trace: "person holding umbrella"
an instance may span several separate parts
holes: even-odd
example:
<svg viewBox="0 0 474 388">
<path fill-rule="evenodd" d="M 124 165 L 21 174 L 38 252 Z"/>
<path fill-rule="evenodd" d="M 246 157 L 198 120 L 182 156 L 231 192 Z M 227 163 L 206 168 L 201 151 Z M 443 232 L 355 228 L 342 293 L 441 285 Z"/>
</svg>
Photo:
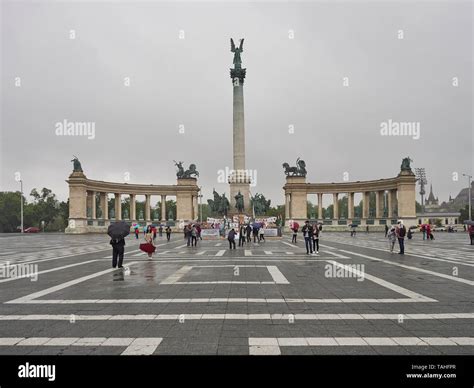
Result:
<svg viewBox="0 0 474 388">
<path fill-rule="evenodd" d="M 110 243 L 112 246 L 112 268 L 123 268 L 124 251 L 125 243 L 125 238 L 130 232 L 130 225 L 123 221 L 119 221 L 109 225 L 107 233 L 111 238 Z"/>
</svg>

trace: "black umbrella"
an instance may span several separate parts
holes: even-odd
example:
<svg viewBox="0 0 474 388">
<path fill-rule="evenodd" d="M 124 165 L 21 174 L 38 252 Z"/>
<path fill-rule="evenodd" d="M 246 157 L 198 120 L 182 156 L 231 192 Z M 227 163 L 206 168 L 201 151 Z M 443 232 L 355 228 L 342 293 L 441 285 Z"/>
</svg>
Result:
<svg viewBox="0 0 474 388">
<path fill-rule="evenodd" d="M 120 239 L 126 237 L 130 232 L 130 225 L 124 221 L 119 221 L 109 225 L 107 233 L 112 239 Z"/>
<path fill-rule="evenodd" d="M 353 227 L 357 227 L 360 225 L 356 224 L 351 224 L 348 226 Z"/>
<path fill-rule="evenodd" d="M 465 220 L 464 223 L 465 224 L 470 225 L 474 225 L 474 221 L 469 220 Z"/>
</svg>

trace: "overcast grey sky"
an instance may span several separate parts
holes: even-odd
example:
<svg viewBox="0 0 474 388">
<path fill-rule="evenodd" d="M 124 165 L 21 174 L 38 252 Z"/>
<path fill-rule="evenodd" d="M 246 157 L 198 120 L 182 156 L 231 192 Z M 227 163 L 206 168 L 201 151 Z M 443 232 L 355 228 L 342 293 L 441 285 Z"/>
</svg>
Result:
<svg viewBox="0 0 474 388">
<path fill-rule="evenodd" d="M 441 201 L 468 185 L 463 177 L 453 183 L 452 173 L 473 172 L 472 29 L 472 2 L 375 2 L 235 3 L 91 2 L 4 2 L 2 4 L 2 107 L 0 190 L 17 190 L 14 173 L 21 172 L 27 193 L 34 187 L 50 187 L 62 200 L 68 196 L 66 180 L 72 169 L 72 154 L 78 156 L 89 179 L 123 181 L 125 173 L 130 173 L 131 183 L 176 184 L 173 159 L 197 164 L 205 196 L 210 199 L 213 187 L 228 194 L 228 185 L 217 182 L 218 170 L 232 167 L 232 84 L 228 73 L 233 61 L 228 38 L 245 39 L 242 61 L 248 72 L 244 87 L 247 168 L 257 170 L 257 186 L 251 192 L 262 192 L 276 204 L 284 203 L 282 162 L 293 164 L 298 156 L 306 161 L 309 182 L 341 182 L 346 171 L 350 180 L 380 179 L 397 175 L 403 157 L 411 156 L 414 167 L 424 167 Z M 64 120 L 95 122 L 95 139 L 55 135 L 55 124 Z M 420 138 L 380 135 L 380 124 L 389 120 L 420 123 Z M 130 86 L 124 86 L 124 77 L 130 77 Z M 453 76 L 458 78 L 459 86 L 453 86 Z M 70 30 L 75 30 L 75 39 L 70 39 Z M 344 77 L 348 77 L 349 86 L 343 86 Z M 184 134 L 179 133 L 179 125 L 184 125 Z"/>
</svg>

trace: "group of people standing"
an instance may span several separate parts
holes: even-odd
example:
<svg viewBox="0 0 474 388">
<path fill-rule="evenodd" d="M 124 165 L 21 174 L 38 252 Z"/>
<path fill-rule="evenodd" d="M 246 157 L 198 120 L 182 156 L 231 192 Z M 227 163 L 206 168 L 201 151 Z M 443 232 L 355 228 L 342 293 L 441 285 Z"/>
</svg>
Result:
<svg viewBox="0 0 474 388">
<path fill-rule="evenodd" d="M 261 241 L 265 241 L 264 232 L 263 226 L 259 226 L 256 224 L 253 225 L 247 224 L 248 225 L 242 224 L 240 225 L 237 232 L 233 227 L 229 231 L 227 237 L 229 244 L 229 249 L 236 249 L 235 239 L 238 239 L 238 243 L 239 247 L 252 242 L 252 235 L 253 237 L 253 243 L 260 243 Z"/>
<path fill-rule="evenodd" d="M 197 239 L 202 240 L 201 233 L 201 226 L 198 224 L 189 224 L 184 227 L 184 237 L 187 241 L 187 246 L 192 246 L 196 247 L 197 245 Z"/>
<path fill-rule="evenodd" d="M 398 240 L 399 246 L 399 254 L 404 254 L 405 249 L 404 241 L 405 237 L 407 234 L 406 228 L 402 221 L 398 221 L 397 225 L 395 226 L 391 226 L 391 228 L 386 231 L 387 233 L 387 237 L 389 240 L 389 244 L 390 252 L 392 253 L 394 249 L 395 242 Z"/>
<path fill-rule="evenodd" d="M 305 225 L 301 228 L 305 242 L 306 254 L 314 255 L 319 254 L 319 239 L 322 228 L 322 226 L 318 224 L 310 224 L 309 221 L 305 221 Z M 292 231 L 292 243 L 296 244 L 297 240 L 298 228 L 297 226 L 293 226 Z"/>
</svg>

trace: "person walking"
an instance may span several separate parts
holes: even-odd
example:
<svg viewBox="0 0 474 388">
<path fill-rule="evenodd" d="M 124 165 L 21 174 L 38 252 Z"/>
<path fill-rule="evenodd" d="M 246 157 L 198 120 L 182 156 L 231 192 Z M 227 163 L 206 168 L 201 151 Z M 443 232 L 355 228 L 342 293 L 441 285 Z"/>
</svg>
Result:
<svg viewBox="0 0 474 388">
<path fill-rule="evenodd" d="M 385 228 L 385 237 L 387 237 L 389 229 L 388 225 L 386 223 Z"/>
<path fill-rule="evenodd" d="M 244 245 L 246 240 L 246 227 L 244 225 L 240 225 L 239 232 L 239 247 Z"/>
<path fill-rule="evenodd" d="M 306 252 L 307 250 L 306 254 L 313 254 L 312 245 L 312 241 L 313 229 L 311 225 L 310 226 L 309 221 L 305 221 L 305 225 L 303 226 L 302 231 L 305 242 Z"/>
<path fill-rule="evenodd" d="M 148 225 L 146 229 L 145 240 L 146 243 L 151 245 L 151 246 L 155 247 L 152 229 L 151 225 Z M 147 252 L 149 258 L 153 258 L 152 257 L 154 250 L 152 251 Z"/>
<path fill-rule="evenodd" d="M 427 240 L 431 240 L 431 227 L 428 223 L 426 226 L 426 238 Z"/>
<path fill-rule="evenodd" d="M 247 243 L 250 243 L 251 241 L 251 237 L 252 229 L 250 225 L 250 222 L 246 227 L 246 231 Z"/>
<path fill-rule="evenodd" d="M 399 254 L 404 254 L 404 240 L 406 233 L 406 229 L 402 221 L 398 221 L 396 231 L 396 235 L 398 239 L 400 250 Z"/>
<path fill-rule="evenodd" d="M 423 240 L 427 239 L 426 238 L 426 228 L 425 224 L 422 224 L 421 227 L 422 234 L 423 236 Z"/>
<path fill-rule="evenodd" d="M 468 233 L 470 238 L 470 245 L 474 245 L 474 225 L 469 225 L 468 229 Z"/>
<path fill-rule="evenodd" d="M 166 234 L 167 241 L 169 242 L 170 240 L 171 234 L 171 230 L 170 226 L 167 226 L 165 230 Z"/>
<path fill-rule="evenodd" d="M 163 228 L 161 224 L 160 223 L 159 230 L 159 236 L 162 237 L 163 235 Z"/>
<path fill-rule="evenodd" d="M 257 225 L 255 224 L 254 223 L 253 230 L 253 242 L 256 243 L 258 239 L 258 233 L 259 229 Z"/>
<path fill-rule="evenodd" d="M 153 236 L 153 240 L 155 240 L 157 235 L 157 230 L 155 225 L 152 225 L 151 229 L 152 231 Z"/>
<path fill-rule="evenodd" d="M 139 228 L 137 227 L 136 226 L 134 231 L 136 239 L 139 239 Z"/>
<path fill-rule="evenodd" d="M 191 244 L 192 236 L 191 232 L 192 228 L 190 224 L 189 223 L 186 227 L 185 232 L 185 237 L 187 240 L 187 246 L 189 247 Z"/>
<path fill-rule="evenodd" d="M 292 229 L 292 243 L 296 244 L 297 242 L 297 236 L 298 228 L 294 226 Z"/>
<path fill-rule="evenodd" d="M 191 246 L 197 247 L 197 236 L 198 234 L 197 229 L 195 225 L 192 225 L 191 230 Z"/>
<path fill-rule="evenodd" d="M 259 242 L 261 241 L 265 241 L 264 234 L 264 229 L 263 225 L 262 225 L 259 230 Z"/>
<path fill-rule="evenodd" d="M 319 240 L 320 232 L 317 224 L 313 228 L 312 242 L 313 244 L 313 251 L 315 254 L 319 254 Z"/>
<path fill-rule="evenodd" d="M 123 268 L 124 249 L 125 243 L 125 239 L 122 237 L 119 238 L 111 239 L 110 243 L 112 246 L 113 251 L 112 252 L 112 268 L 116 268 L 118 264 L 118 268 Z"/>
<path fill-rule="evenodd" d="M 197 234 L 197 238 L 200 240 L 202 240 L 201 232 L 202 228 L 201 230 L 201 225 L 199 224 L 196 225 Z"/>
<path fill-rule="evenodd" d="M 234 251 L 236 249 L 235 238 L 236 233 L 233 227 L 229 230 L 228 237 L 229 244 L 229 248 L 231 251 L 233 247 Z"/>
<path fill-rule="evenodd" d="M 390 252 L 393 253 L 394 246 L 397 239 L 396 232 L 396 230 L 394 226 L 392 226 L 387 234 L 387 236 L 389 243 Z"/>
</svg>

